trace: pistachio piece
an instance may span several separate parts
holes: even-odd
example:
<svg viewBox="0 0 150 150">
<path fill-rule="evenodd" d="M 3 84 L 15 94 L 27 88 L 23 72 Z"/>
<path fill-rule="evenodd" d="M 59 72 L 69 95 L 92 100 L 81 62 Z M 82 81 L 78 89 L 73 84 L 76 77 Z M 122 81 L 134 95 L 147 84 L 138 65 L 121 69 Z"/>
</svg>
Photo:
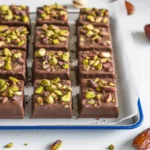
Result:
<svg viewBox="0 0 150 150">
<path fill-rule="evenodd" d="M 10 89 L 9 88 L 8 93 L 9 97 L 12 97 L 14 92 Z"/>
<path fill-rule="evenodd" d="M 45 56 L 46 52 L 46 49 L 44 48 L 40 48 L 39 50 L 35 51 L 35 57 L 41 57 Z"/>
<path fill-rule="evenodd" d="M 0 10 L 3 11 L 8 11 L 9 10 L 9 6 L 7 5 L 1 5 Z"/>
<path fill-rule="evenodd" d="M 45 86 L 46 85 L 50 85 L 50 80 L 46 79 L 42 79 L 41 84 L 41 85 Z"/>
<path fill-rule="evenodd" d="M 62 84 L 61 83 L 57 83 L 57 87 L 58 89 L 62 87 Z"/>
<path fill-rule="evenodd" d="M 11 40 L 8 36 L 6 39 L 6 43 L 11 43 Z"/>
<path fill-rule="evenodd" d="M 28 23 L 29 21 L 29 17 L 27 16 L 23 16 L 22 19 L 24 23 Z"/>
<path fill-rule="evenodd" d="M 99 63 L 96 67 L 95 65 L 96 70 L 101 70 L 102 68 L 102 63 Z"/>
<path fill-rule="evenodd" d="M 5 41 L 0 41 L 0 46 L 5 46 L 6 42 L 5 44 Z"/>
<path fill-rule="evenodd" d="M 5 18 L 3 19 L 8 20 L 12 20 L 13 19 L 13 15 L 7 15 L 3 17 Z"/>
<path fill-rule="evenodd" d="M 64 69 L 68 69 L 69 67 L 70 66 L 66 63 L 62 66 Z"/>
<path fill-rule="evenodd" d="M 9 81 L 10 79 L 11 81 L 16 83 L 20 81 L 18 79 L 13 77 L 9 77 Z"/>
<path fill-rule="evenodd" d="M 96 83 L 99 82 L 100 79 L 99 78 L 95 78 L 95 80 L 94 80 Z"/>
<path fill-rule="evenodd" d="M 11 61 L 7 61 L 5 64 L 4 68 L 7 70 L 12 70 Z"/>
<path fill-rule="evenodd" d="M 66 85 L 62 85 L 61 89 L 64 90 L 65 90 L 69 87 Z"/>
<path fill-rule="evenodd" d="M 62 30 L 58 33 L 62 36 L 66 36 L 65 37 L 69 36 L 69 31 L 67 30 Z"/>
<path fill-rule="evenodd" d="M 102 17 L 97 17 L 95 21 L 95 22 L 100 23 L 102 21 Z"/>
<path fill-rule="evenodd" d="M 94 91 L 89 91 L 85 93 L 85 98 L 90 99 L 95 98 L 96 94 Z"/>
<path fill-rule="evenodd" d="M 87 71 L 91 68 L 90 67 L 89 65 L 83 65 L 83 69 Z"/>
<path fill-rule="evenodd" d="M 69 91 L 69 92 L 62 96 L 61 99 L 63 102 L 69 102 L 71 99 L 71 91 Z"/>
<path fill-rule="evenodd" d="M 101 31 L 97 28 L 93 28 L 95 29 L 93 30 L 95 33 L 99 33 Z"/>
<path fill-rule="evenodd" d="M 13 40 L 16 40 L 18 37 L 16 35 L 12 35 L 9 37 Z"/>
<path fill-rule="evenodd" d="M 59 44 L 59 40 L 58 39 L 54 39 L 53 38 L 52 43 L 56 45 Z"/>
<path fill-rule="evenodd" d="M 62 94 L 63 93 L 59 90 L 54 90 L 54 91 L 56 95 L 61 96 Z"/>
<path fill-rule="evenodd" d="M 60 78 L 58 77 L 54 78 L 56 79 L 51 80 L 51 83 L 56 83 L 60 82 Z"/>
<path fill-rule="evenodd" d="M 51 149 L 52 150 L 59 150 L 60 146 L 61 148 L 62 142 L 61 140 L 57 140 L 56 142 L 52 144 Z"/>
<path fill-rule="evenodd" d="M 95 100 L 94 99 L 90 99 L 89 101 L 88 99 L 88 104 L 93 105 L 95 104 Z"/>
<path fill-rule="evenodd" d="M 98 56 L 96 54 L 93 58 L 93 60 L 99 59 L 98 58 Z"/>
<path fill-rule="evenodd" d="M 63 53 L 64 52 L 60 51 L 56 53 L 60 56 L 64 55 L 63 54 Z"/>
<path fill-rule="evenodd" d="M 5 61 L 2 59 L 0 59 L 0 68 L 4 66 L 5 65 Z"/>
<path fill-rule="evenodd" d="M 47 30 L 46 33 L 47 38 L 48 37 L 52 37 L 50 36 L 54 35 L 54 31 L 50 30 Z"/>
<path fill-rule="evenodd" d="M 41 13 L 41 17 L 44 18 L 47 16 L 44 12 L 42 15 Z"/>
<path fill-rule="evenodd" d="M 39 85 L 41 86 L 39 86 L 36 88 L 35 93 L 40 94 L 42 93 L 44 89 L 43 86 Z"/>
<path fill-rule="evenodd" d="M 16 86 L 13 86 L 8 89 L 10 89 L 14 92 L 16 92 L 20 89 Z"/>
<path fill-rule="evenodd" d="M 107 24 L 109 20 L 106 16 L 104 19 L 103 17 L 102 23 Z"/>
<path fill-rule="evenodd" d="M 106 58 L 110 58 L 111 56 L 110 52 L 102 52 L 101 54 L 100 52 L 100 57 Z"/>
<path fill-rule="evenodd" d="M 14 92 L 13 95 L 21 96 L 22 94 L 22 92 L 20 91 L 16 91 L 18 92 Z"/>
<path fill-rule="evenodd" d="M 85 38 L 84 37 L 80 37 L 79 41 L 82 42 L 86 41 L 85 40 Z"/>
<path fill-rule="evenodd" d="M 92 15 L 88 15 L 87 18 L 87 20 L 91 21 L 89 22 L 94 22 L 95 20 L 95 19 Z"/>
<path fill-rule="evenodd" d="M 6 145 L 5 144 L 5 148 L 9 148 L 13 147 L 13 143 L 10 143 Z"/>
<path fill-rule="evenodd" d="M 99 35 L 95 35 L 92 39 L 92 41 L 95 41 L 97 42 L 102 39 L 101 38 Z"/>
<path fill-rule="evenodd" d="M 3 55 L 6 56 L 11 56 L 12 55 L 11 51 L 7 48 L 4 48 L 3 51 Z"/>
<path fill-rule="evenodd" d="M 89 30 L 86 34 L 87 37 L 90 37 L 94 35 L 94 32 L 90 31 Z"/>
<path fill-rule="evenodd" d="M 67 62 L 69 61 L 69 55 L 70 57 L 69 52 L 67 52 L 62 55 L 62 59 Z"/>
<path fill-rule="evenodd" d="M 88 65 L 89 61 L 88 59 L 84 59 L 83 62 L 84 65 Z"/>
<path fill-rule="evenodd" d="M 96 60 L 94 64 L 92 65 L 93 67 L 97 66 L 100 62 L 99 60 Z"/>
<path fill-rule="evenodd" d="M 25 44 L 25 40 L 20 41 L 17 45 L 17 46 L 21 46 Z"/>
<path fill-rule="evenodd" d="M 54 103 L 54 98 L 52 96 L 48 96 L 46 99 L 46 101 L 49 105 L 50 104 Z"/>
<path fill-rule="evenodd" d="M 43 30 L 47 30 L 48 29 L 48 25 L 47 24 L 43 24 L 42 27 Z"/>
<path fill-rule="evenodd" d="M 37 97 L 36 100 L 37 104 L 39 105 L 43 105 L 43 98 L 41 97 Z"/>
<path fill-rule="evenodd" d="M 109 103 L 110 102 L 112 101 L 112 94 L 110 92 L 105 98 L 105 102 Z"/>
<path fill-rule="evenodd" d="M 109 86 L 111 86 L 115 87 L 116 85 L 117 84 L 111 82 L 110 81 Z"/>
<path fill-rule="evenodd" d="M 102 95 L 101 94 L 97 94 L 96 97 L 97 100 L 101 100 Z"/>
<path fill-rule="evenodd" d="M 58 61 L 56 57 L 52 57 L 49 62 L 51 65 L 55 65 L 59 62 Z"/>
<path fill-rule="evenodd" d="M 22 57 L 22 53 L 20 52 L 16 52 L 18 53 L 14 53 L 13 56 L 14 58 L 18 59 Z"/>
<path fill-rule="evenodd" d="M 94 28 L 95 27 L 91 24 L 87 24 L 89 25 L 85 25 L 82 27 L 88 30 L 93 30 Z"/>
<path fill-rule="evenodd" d="M 54 25 L 49 25 L 49 27 L 47 27 L 51 30 L 55 30 L 60 28 L 59 27 Z"/>
<path fill-rule="evenodd" d="M 62 42 L 67 40 L 67 38 L 62 36 L 58 36 L 58 38 L 57 36 L 58 40 Z"/>
<path fill-rule="evenodd" d="M 60 15 L 63 16 L 61 15 L 66 15 L 67 14 L 66 11 L 60 11 Z"/>
<path fill-rule="evenodd" d="M 0 25 L 0 32 L 2 32 L 8 30 L 8 26 L 4 25 Z"/>
<path fill-rule="evenodd" d="M 95 60 L 89 60 L 89 65 L 92 66 L 95 62 Z"/>
<path fill-rule="evenodd" d="M 57 86 L 55 84 L 51 84 L 47 86 L 46 87 L 47 92 L 48 91 L 52 91 L 57 89 Z"/>
<path fill-rule="evenodd" d="M 6 90 L 7 86 L 6 84 L 1 84 L 0 87 L 0 92 L 2 92 Z"/>
</svg>

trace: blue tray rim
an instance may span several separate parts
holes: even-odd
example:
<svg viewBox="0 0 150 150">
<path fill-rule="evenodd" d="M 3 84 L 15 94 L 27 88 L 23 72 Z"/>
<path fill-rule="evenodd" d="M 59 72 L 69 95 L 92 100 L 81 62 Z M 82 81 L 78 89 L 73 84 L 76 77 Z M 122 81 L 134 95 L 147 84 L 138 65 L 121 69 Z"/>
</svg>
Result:
<svg viewBox="0 0 150 150">
<path fill-rule="evenodd" d="M 140 99 L 138 99 L 137 106 L 138 104 L 139 115 L 139 119 L 140 117 L 139 121 L 132 125 L 122 126 L 0 126 L 0 130 L 45 130 L 49 129 L 54 130 L 96 130 L 100 129 L 105 130 L 105 129 L 110 130 L 127 130 L 134 129 L 140 126 L 142 123 L 144 119 L 143 111 L 142 108 Z"/>
</svg>

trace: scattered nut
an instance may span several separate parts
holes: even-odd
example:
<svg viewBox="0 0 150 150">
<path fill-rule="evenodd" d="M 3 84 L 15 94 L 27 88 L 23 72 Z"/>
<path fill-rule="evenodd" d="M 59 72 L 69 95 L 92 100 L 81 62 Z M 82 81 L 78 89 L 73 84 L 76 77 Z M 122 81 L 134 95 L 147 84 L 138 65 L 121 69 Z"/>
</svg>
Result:
<svg viewBox="0 0 150 150">
<path fill-rule="evenodd" d="M 5 148 L 9 148 L 13 147 L 13 143 L 10 143 L 6 145 L 5 144 Z"/>
<path fill-rule="evenodd" d="M 84 8 L 85 7 L 85 3 L 84 0 L 73 0 L 73 5 L 77 8 Z"/>
<path fill-rule="evenodd" d="M 128 1 L 125 1 L 126 8 L 127 10 L 127 14 L 129 15 L 134 14 L 135 10 L 134 6 L 133 5 L 133 4 Z"/>
<path fill-rule="evenodd" d="M 57 140 L 56 142 L 52 144 L 51 149 L 52 150 L 59 150 L 62 145 L 62 141 L 61 140 Z"/>
</svg>

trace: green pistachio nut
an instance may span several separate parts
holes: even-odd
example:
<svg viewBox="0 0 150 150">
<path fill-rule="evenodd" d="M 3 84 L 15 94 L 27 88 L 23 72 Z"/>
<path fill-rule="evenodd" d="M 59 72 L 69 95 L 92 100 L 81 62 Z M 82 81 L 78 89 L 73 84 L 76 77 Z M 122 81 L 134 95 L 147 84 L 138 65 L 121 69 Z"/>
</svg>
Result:
<svg viewBox="0 0 150 150">
<path fill-rule="evenodd" d="M 23 15 L 22 20 L 24 23 L 28 23 L 29 21 L 29 17 L 28 16 L 24 16 Z"/>
<path fill-rule="evenodd" d="M 41 86 L 41 85 L 37 87 L 35 91 L 36 94 L 41 94 L 42 93 L 44 89 L 43 86 Z"/>
<path fill-rule="evenodd" d="M 8 10 L 7 15 L 4 16 L 4 19 L 7 20 L 12 20 L 13 19 L 13 15 L 11 10 Z"/>
<path fill-rule="evenodd" d="M 116 84 L 111 82 L 110 81 L 109 86 L 115 87 L 116 85 Z"/>
<path fill-rule="evenodd" d="M 88 59 L 84 59 L 83 62 L 84 65 L 88 65 L 89 61 Z"/>
<path fill-rule="evenodd" d="M 63 53 L 64 52 L 60 51 L 56 53 L 60 56 L 64 55 L 63 54 Z"/>
<path fill-rule="evenodd" d="M 51 80 L 51 83 L 56 83 L 60 82 L 60 78 L 58 77 L 54 78 L 56 79 Z"/>
<path fill-rule="evenodd" d="M 2 92 L 6 90 L 7 86 L 7 84 L 1 84 L 0 87 L 0 92 Z"/>
<path fill-rule="evenodd" d="M 4 84 L 6 84 L 5 80 L 1 79 L 0 80 L 0 86 Z"/>
<path fill-rule="evenodd" d="M 50 30 L 47 30 L 46 32 L 46 36 L 49 37 L 50 37 L 55 34 L 54 31 Z"/>
<path fill-rule="evenodd" d="M 23 40 L 17 44 L 19 45 L 17 46 L 23 46 L 25 44 L 25 40 Z"/>
<path fill-rule="evenodd" d="M 14 58 L 18 59 L 22 57 L 22 53 L 20 52 L 15 53 L 13 54 L 13 58 Z"/>
<path fill-rule="evenodd" d="M 69 67 L 69 66 L 66 62 L 64 65 L 63 63 L 63 68 L 66 69 L 70 68 Z"/>
<path fill-rule="evenodd" d="M 97 100 L 100 100 L 102 96 L 101 94 L 97 94 L 96 97 Z"/>
<path fill-rule="evenodd" d="M 67 30 L 62 30 L 58 33 L 62 36 L 66 36 L 65 37 L 69 36 L 69 31 Z"/>
<path fill-rule="evenodd" d="M 61 15 L 66 15 L 67 14 L 66 11 L 60 11 L 60 15 L 63 16 Z"/>
<path fill-rule="evenodd" d="M 69 56 L 70 58 L 69 52 L 67 52 L 63 54 L 62 57 L 63 61 L 64 61 L 68 62 L 69 60 Z"/>
<path fill-rule="evenodd" d="M 86 34 L 87 37 L 90 37 L 94 35 L 94 32 L 90 31 L 89 30 Z"/>
<path fill-rule="evenodd" d="M 88 20 L 91 22 L 95 22 L 95 18 L 91 15 L 88 15 L 87 17 L 87 21 Z"/>
<path fill-rule="evenodd" d="M 88 25 L 85 25 L 82 27 L 88 30 L 91 30 L 91 32 L 94 28 L 95 27 L 91 24 L 86 24 Z"/>
<path fill-rule="evenodd" d="M 40 48 L 39 50 L 35 51 L 35 57 L 41 57 L 45 56 L 46 52 L 46 49 L 44 48 Z"/>
<path fill-rule="evenodd" d="M 98 56 L 96 54 L 93 58 L 93 60 L 99 59 L 98 58 Z"/>
<path fill-rule="evenodd" d="M 12 70 L 11 61 L 7 61 L 5 64 L 4 68 L 7 70 L 10 70 L 8 71 Z"/>
<path fill-rule="evenodd" d="M 102 68 L 102 63 L 99 63 L 96 67 L 95 65 L 96 70 L 101 70 Z"/>
<path fill-rule="evenodd" d="M 21 96 L 22 94 L 22 92 L 20 91 L 16 91 L 18 92 L 14 92 L 13 95 Z"/>
<path fill-rule="evenodd" d="M 60 28 L 59 27 L 54 25 L 49 25 L 48 29 L 52 30 L 56 30 Z"/>
<path fill-rule="evenodd" d="M 16 92 L 20 89 L 16 86 L 13 86 L 8 89 L 10 89 L 14 92 Z"/>
<path fill-rule="evenodd" d="M 8 26 L 4 25 L 0 25 L 0 32 L 4 32 L 2 31 L 8 30 Z"/>
<path fill-rule="evenodd" d="M 57 83 L 57 87 L 58 89 L 62 87 L 62 84 L 61 83 Z"/>
<path fill-rule="evenodd" d="M 54 98 L 52 96 L 48 96 L 46 99 L 46 101 L 49 105 L 50 104 L 54 103 Z"/>
<path fill-rule="evenodd" d="M 94 80 L 96 83 L 100 81 L 100 79 L 99 78 L 95 78 Z"/>
<path fill-rule="evenodd" d="M 3 51 L 3 55 L 8 57 L 12 55 L 11 51 L 7 48 L 4 48 Z"/>
<path fill-rule="evenodd" d="M 106 16 L 104 19 L 103 17 L 102 23 L 107 24 L 109 20 Z"/>
<path fill-rule="evenodd" d="M 101 31 L 97 28 L 93 28 L 95 29 L 93 30 L 95 33 L 99 33 Z"/>
<path fill-rule="evenodd" d="M 95 100 L 94 99 L 90 99 L 89 101 L 88 99 L 88 104 L 93 105 L 95 104 Z"/>
<path fill-rule="evenodd" d="M 57 58 L 56 57 L 52 57 L 49 62 L 51 66 L 52 65 L 56 65 L 58 62 Z"/>
<path fill-rule="evenodd" d="M 43 98 L 41 97 L 37 97 L 36 100 L 37 104 L 39 105 L 43 105 Z"/>
<path fill-rule="evenodd" d="M 64 90 L 66 90 L 68 87 L 68 85 L 62 85 L 61 89 Z"/>
<path fill-rule="evenodd" d="M 0 47 L 3 46 L 7 45 L 6 44 L 5 41 L 0 41 Z"/>
<path fill-rule="evenodd" d="M 57 86 L 55 84 L 51 84 L 47 86 L 46 85 L 46 90 L 49 91 L 53 91 L 57 89 Z"/>
<path fill-rule="evenodd" d="M 58 29 L 56 29 L 54 30 L 55 34 L 57 34 L 62 30 Z"/>
<path fill-rule="evenodd" d="M 96 94 L 94 91 L 88 91 L 87 93 L 86 91 L 85 98 L 90 99 L 95 98 Z"/>
<path fill-rule="evenodd" d="M 100 62 L 99 60 L 95 60 L 95 64 L 94 62 L 93 67 L 97 66 Z"/>
<path fill-rule="evenodd" d="M 10 79 L 11 81 L 16 83 L 20 81 L 18 79 L 13 77 L 9 77 L 9 81 Z"/>
<path fill-rule="evenodd" d="M 62 96 L 61 99 L 63 102 L 69 102 L 71 99 L 71 91 L 69 91 L 69 92 Z"/>
<path fill-rule="evenodd" d="M 13 40 L 16 40 L 18 37 L 16 35 L 12 35 L 9 37 Z"/>
<path fill-rule="evenodd" d="M 83 65 L 83 69 L 87 71 L 91 68 L 90 67 L 89 65 Z"/>
<path fill-rule="evenodd" d="M 6 39 L 6 43 L 11 43 L 11 40 L 8 36 Z"/>
<path fill-rule="evenodd" d="M 9 10 L 9 6 L 7 5 L 1 5 L 0 8 L 1 11 L 8 11 Z"/>
<path fill-rule="evenodd" d="M 63 95 L 61 94 L 63 93 L 59 90 L 54 90 L 54 93 L 59 96 Z"/>
<path fill-rule="evenodd" d="M 99 18 L 96 18 L 95 22 L 100 23 L 102 21 L 102 17 L 97 17 Z"/>
<path fill-rule="evenodd" d="M 45 86 L 50 85 L 50 80 L 46 79 L 42 79 L 41 84 L 41 85 Z"/>
<path fill-rule="evenodd" d="M 9 97 L 12 97 L 14 92 L 10 89 L 9 88 L 8 93 Z"/>
<path fill-rule="evenodd" d="M 45 18 L 47 16 L 44 12 L 42 15 L 41 13 L 41 18 Z"/>
<path fill-rule="evenodd" d="M 53 38 L 52 43 L 56 45 L 59 44 L 59 40 L 58 39 L 54 39 Z"/>
<path fill-rule="evenodd" d="M 62 36 L 59 36 L 57 37 L 59 41 L 63 42 L 67 40 L 67 38 Z"/>
</svg>

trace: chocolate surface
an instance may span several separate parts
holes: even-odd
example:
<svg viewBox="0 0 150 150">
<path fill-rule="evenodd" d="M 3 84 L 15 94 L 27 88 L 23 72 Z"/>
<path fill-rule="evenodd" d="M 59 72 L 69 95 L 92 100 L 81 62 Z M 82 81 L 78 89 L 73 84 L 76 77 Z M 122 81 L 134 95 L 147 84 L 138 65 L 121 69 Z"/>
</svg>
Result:
<svg viewBox="0 0 150 150">
<path fill-rule="evenodd" d="M 68 80 L 60 80 L 60 78 L 58 77 L 52 80 L 43 79 L 41 80 L 35 80 L 34 83 L 34 91 L 32 103 L 32 107 L 33 111 L 32 118 L 71 118 L 72 116 L 72 97 L 71 82 Z"/>
<path fill-rule="evenodd" d="M 11 6 L 5 5 L 1 5 L 0 8 L 0 21 L 1 25 L 4 24 L 2 25 L 17 26 L 26 26 L 29 30 L 30 28 L 30 24 L 29 11 L 29 7 L 27 6 L 19 5 L 21 6 L 15 5 L 9 5 Z"/>
<path fill-rule="evenodd" d="M 0 79 L 0 119 L 20 119 L 24 117 L 24 82 L 15 78 L 11 77 L 10 76 L 8 80 L 6 80 Z"/>
<path fill-rule="evenodd" d="M 104 51 L 111 51 L 112 49 L 112 45 L 110 32 L 109 28 L 101 27 L 96 27 L 91 24 L 88 24 L 81 27 L 78 27 L 77 40 L 77 47 L 78 51 L 81 50 L 81 51 L 84 50 L 92 50 L 92 49 Z"/>
<path fill-rule="evenodd" d="M 113 57 L 111 52 L 107 52 L 103 51 L 104 52 L 96 51 L 80 51 L 79 54 L 79 73 L 81 78 L 92 78 L 96 77 L 107 78 L 115 77 L 115 72 L 114 68 Z"/>
<path fill-rule="evenodd" d="M 68 38 L 69 34 L 68 27 L 61 26 L 57 26 L 44 24 L 44 25 L 37 27 L 36 28 L 35 42 L 35 46 L 36 50 L 38 48 L 47 48 L 49 50 L 59 50 L 57 49 L 67 51 L 68 49 Z"/>
<path fill-rule="evenodd" d="M 35 54 L 33 66 L 34 73 L 33 71 L 34 77 L 34 79 L 52 79 L 58 76 L 62 79 L 70 79 L 70 75 L 69 58 L 69 52 L 55 51 L 46 51 L 46 49 L 42 48 L 36 51 L 35 50 Z"/>
<path fill-rule="evenodd" d="M 80 96 L 78 100 L 79 108 L 79 117 L 82 118 L 102 118 L 117 117 L 118 115 L 118 102 L 116 94 L 117 89 L 116 88 L 116 84 L 114 79 L 110 78 L 103 79 L 97 78 L 94 78 L 90 79 L 82 79 L 80 83 L 81 89 L 81 91 Z"/>
<path fill-rule="evenodd" d="M 52 5 L 45 5 L 42 7 L 38 7 L 37 10 L 37 16 L 36 21 L 37 25 L 41 25 L 45 23 L 48 24 L 58 25 L 62 25 L 67 26 L 68 24 L 68 15 L 67 8 L 65 6 L 57 5 L 59 4 L 56 4 Z"/>
<path fill-rule="evenodd" d="M 101 26 L 108 27 L 109 25 L 109 14 L 108 10 L 104 9 L 87 8 L 86 8 L 81 8 L 80 11 L 79 20 L 78 18 L 77 25 L 79 25 L 92 24 L 96 26 Z"/>
<path fill-rule="evenodd" d="M 28 44 L 26 43 L 28 42 L 27 35 L 30 33 L 27 30 L 27 28 L 23 26 L 17 27 L 11 27 L 4 25 L 0 25 L 0 49 L 2 49 L 6 47 L 12 49 L 17 49 L 27 51 Z"/>
<path fill-rule="evenodd" d="M 24 51 L 14 50 L 10 50 L 7 48 L 2 49 L 4 50 L 0 50 L 0 78 L 8 79 L 9 77 L 10 76 L 15 77 L 20 80 L 24 80 L 26 83 L 26 53 Z"/>
</svg>

